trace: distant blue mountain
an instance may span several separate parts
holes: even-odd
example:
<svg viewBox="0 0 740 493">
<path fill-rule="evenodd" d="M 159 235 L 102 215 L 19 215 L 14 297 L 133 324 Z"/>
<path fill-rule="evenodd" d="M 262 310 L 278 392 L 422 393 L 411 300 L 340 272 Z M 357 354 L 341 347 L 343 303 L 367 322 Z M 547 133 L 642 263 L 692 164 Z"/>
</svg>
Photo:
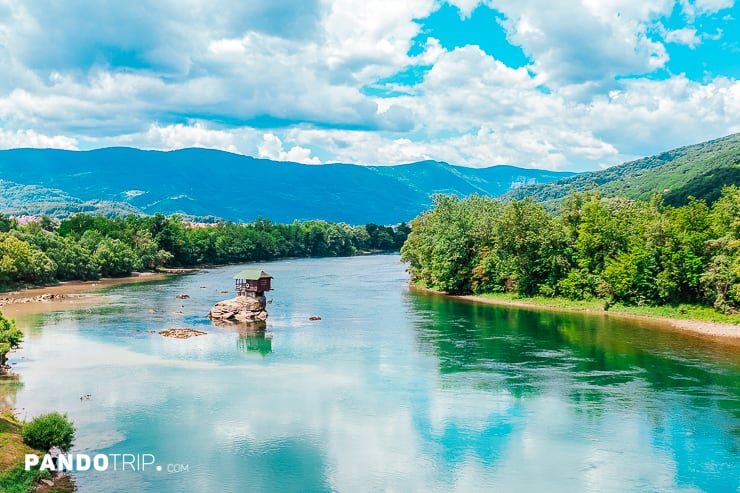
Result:
<svg viewBox="0 0 740 493">
<path fill-rule="evenodd" d="M 72 151 L 45 149 L 16 149 L 0 151 L 0 179 L 13 184 L 13 197 L 0 200 L 0 206 L 7 212 L 23 207 L 25 212 L 49 212 L 39 206 L 39 190 L 48 189 L 55 196 L 53 214 L 64 215 L 58 197 L 66 197 L 79 208 L 79 204 L 105 204 L 106 213 L 114 212 L 116 203 L 125 214 L 137 210 L 150 214 L 160 212 L 166 214 L 181 213 L 194 216 L 213 216 L 236 221 L 251 221 L 260 216 L 279 222 L 291 222 L 295 219 L 320 219 L 358 224 L 371 222 L 385 224 L 408 221 L 430 206 L 433 193 L 455 193 L 461 197 L 475 193 L 497 197 L 519 186 L 549 182 L 575 174 L 504 166 L 475 169 L 431 161 L 394 166 L 364 166 L 348 164 L 309 165 L 260 159 L 214 150 L 196 148 L 165 152 L 140 150 L 131 148 L 106 148 L 91 151 Z M 18 183 L 33 187 L 27 199 L 19 192 Z M 12 192 L 0 182 L 0 192 L 4 196 Z"/>
</svg>

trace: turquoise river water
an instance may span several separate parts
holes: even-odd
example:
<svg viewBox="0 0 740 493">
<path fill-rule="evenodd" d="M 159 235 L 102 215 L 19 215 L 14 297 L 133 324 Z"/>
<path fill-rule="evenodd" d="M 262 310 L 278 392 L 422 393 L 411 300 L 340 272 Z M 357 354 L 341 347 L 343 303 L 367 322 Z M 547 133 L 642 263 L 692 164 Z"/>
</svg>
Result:
<svg viewBox="0 0 740 493">
<path fill-rule="evenodd" d="M 80 492 L 217 492 L 282 491 L 513 492 L 531 491 L 740 492 L 740 351 L 735 347 L 648 327 L 647 323 L 596 315 L 568 314 L 486 306 L 408 290 L 405 270 L 396 254 L 348 258 L 291 260 L 257 265 L 274 276 L 266 333 L 213 326 L 205 316 L 215 302 L 233 295 L 232 277 L 242 266 L 221 267 L 147 283 L 122 285 L 107 289 L 109 304 L 22 317 L 17 322 L 27 335 L 23 348 L 10 357 L 21 383 L 4 389 L 22 419 L 53 410 L 67 413 L 78 427 L 73 453 L 155 457 L 156 466 L 74 473 Z M 184 340 L 165 338 L 155 332 L 172 327 L 190 327 L 209 334 Z"/>
</svg>

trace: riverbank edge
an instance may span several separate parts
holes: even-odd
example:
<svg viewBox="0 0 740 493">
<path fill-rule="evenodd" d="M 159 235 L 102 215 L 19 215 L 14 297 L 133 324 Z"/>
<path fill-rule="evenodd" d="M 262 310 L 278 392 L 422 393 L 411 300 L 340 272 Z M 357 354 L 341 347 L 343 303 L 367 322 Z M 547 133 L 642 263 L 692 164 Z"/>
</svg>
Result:
<svg viewBox="0 0 740 493">
<path fill-rule="evenodd" d="M 67 295 L 78 294 L 84 298 L 79 300 L 83 304 L 105 303 L 108 299 L 94 292 L 109 286 L 160 280 L 172 275 L 185 274 L 198 269 L 169 269 L 165 271 L 149 272 L 136 272 L 129 276 L 88 281 L 68 281 L 26 288 L 14 291 L 0 293 L 0 298 L 14 300 L 9 304 L 5 304 L 0 307 L 4 314 L 13 315 L 12 306 L 29 306 L 32 312 L 45 311 L 41 308 L 60 309 L 77 307 L 80 303 L 62 306 Z M 0 472 L 0 480 L 7 474 L 13 473 L 13 469 L 23 465 L 25 453 L 44 453 L 32 449 L 23 443 L 20 432 L 23 425 L 12 409 L 0 407 L 0 425 L 7 430 L 0 446 L 16 450 L 17 456 L 7 469 Z M 53 477 L 46 475 L 40 475 L 36 472 L 22 473 L 36 482 L 34 491 L 39 493 L 52 492 L 63 493 L 76 491 L 74 480 L 68 475 Z M 54 302 L 44 301 L 40 296 L 52 294 L 62 297 Z M 42 478 L 51 483 L 43 483 Z"/>
<path fill-rule="evenodd" d="M 117 285 L 161 280 L 169 276 L 185 274 L 192 272 L 197 269 L 179 270 L 134 272 L 129 276 L 83 281 L 79 280 L 58 282 L 40 286 L 36 286 L 10 291 L 0 292 L 0 311 L 11 318 L 24 312 L 31 313 L 69 308 L 86 304 L 105 303 L 106 296 L 95 292 L 107 287 Z M 44 306 L 44 309 L 38 310 L 34 307 Z M 31 309 L 21 309 L 27 306 Z"/>
<path fill-rule="evenodd" d="M 0 297 L 14 295 L 20 293 L 43 290 L 51 288 L 70 286 L 76 286 L 93 285 L 101 283 L 110 284 L 155 280 L 163 278 L 168 275 L 195 272 L 201 268 L 168 268 L 154 271 L 136 271 L 132 272 L 128 275 L 117 277 L 103 277 L 98 279 L 80 280 L 56 281 L 44 284 L 32 285 L 6 286 L 0 290 Z"/>
<path fill-rule="evenodd" d="M 77 491 L 74 480 L 69 473 L 56 475 L 36 469 L 29 471 L 24 471 L 24 460 L 25 454 L 32 454 L 43 455 L 45 452 L 31 448 L 24 443 L 21 435 L 23 423 L 19 421 L 16 416 L 4 411 L 0 416 L 0 435 L 3 447 L 15 450 L 17 454 L 10 454 L 19 456 L 18 460 L 7 462 L 8 457 L 3 457 L 0 473 L 0 488 L 4 485 L 18 488 L 18 482 L 28 486 L 35 493 L 65 493 Z"/>
<path fill-rule="evenodd" d="M 651 323 L 657 329 L 684 333 L 727 344 L 740 345 L 740 324 L 723 323 L 692 319 L 684 319 L 652 316 L 622 312 L 617 308 L 613 308 L 608 311 L 576 306 L 553 306 L 524 298 L 513 300 L 477 295 L 452 295 L 439 290 L 419 285 L 410 281 L 408 285 L 411 289 L 461 301 L 499 306 L 569 313 L 584 313 L 597 316 L 638 320 Z"/>
</svg>

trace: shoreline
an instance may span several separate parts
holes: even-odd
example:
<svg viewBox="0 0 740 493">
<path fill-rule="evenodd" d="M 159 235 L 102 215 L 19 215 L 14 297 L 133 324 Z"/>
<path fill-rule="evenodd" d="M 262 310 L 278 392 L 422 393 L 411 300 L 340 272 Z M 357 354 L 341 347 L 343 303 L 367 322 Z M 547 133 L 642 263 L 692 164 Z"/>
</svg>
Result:
<svg viewBox="0 0 740 493">
<path fill-rule="evenodd" d="M 187 270 L 159 272 L 136 272 L 129 276 L 117 278 L 105 278 L 89 281 L 67 281 L 45 286 L 35 287 L 0 293 L 0 312 L 11 319 L 20 315 L 24 315 L 75 308 L 82 306 L 100 304 L 104 303 L 108 300 L 107 296 L 95 292 L 106 287 L 132 283 L 153 281 L 163 279 L 171 275 L 191 271 Z"/>
<path fill-rule="evenodd" d="M 649 323 L 656 329 L 695 336 L 725 344 L 740 345 L 740 324 L 721 323 L 701 320 L 660 317 L 614 311 L 597 310 L 589 308 L 565 307 L 556 307 L 527 300 L 511 300 L 492 298 L 475 295 L 452 295 L 431 288 L 420 286 L 409 282 L 410 289 L 440 296 L 449 299 L 506 307 L 521 308 L 542 311 L 550 311 L 570 313 L 581 313 L 598 316 L 636 320 Z"/>
</svg>

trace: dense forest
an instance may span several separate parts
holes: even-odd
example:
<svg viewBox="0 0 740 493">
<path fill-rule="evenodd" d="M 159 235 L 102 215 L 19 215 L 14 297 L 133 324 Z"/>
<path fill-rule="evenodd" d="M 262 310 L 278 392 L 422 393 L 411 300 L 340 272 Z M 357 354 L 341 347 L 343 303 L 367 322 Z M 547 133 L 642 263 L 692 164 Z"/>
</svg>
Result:
<svg viewBox="0 0 740 493">
<path fill-rule="evenodd" d="M 224 222 L 210 225 L 189 223 L 178 216 L 167 217 L 161 214 L 141 217 L 132 215 L 126 217 L 108 218 L 98 215 L 77 214 L 58 223 L 48 217 L 42 217 L 41 221 L 19 226 L 16 220 L 0 215 L 0 287 L 21 283 L 38 284 L 59 280 L 84 280 L 127 275 L 134 271 L 171 267 L 179 267 L 267 260 L 290 257 L 327 256 L 347 256 L 370 250 L 398 250 L 407 236 L 410 227 L 403 223 L 395 227 L 372 225 L 357 226 L 321 221 L 294 222 L 290 224 L 275 224 L 259 217 L 255 222 L 247 224 Z"/>
<path fill-rule="evenodd" d="M 541 295 L 582 299 L 603 298 L 606 309 L 613 303 L 652 305 L 690 303 L 707 304 L 727 314 L 740 308 L 740 188 L 728 185 L 711 207 L 699 199 L 680 207 L 664 205 L 659 194 L 648 201 L 619 198 L 602 198 L 598 192 L 572 193 L 553 214 L 530 198 L 506 203 L 493 199 L 476 196 L 460 199 L 455 196 L 435 196 L 434 208 L 411 221 L 411 232 L 402 249 L 402 260 L 409 263 L 409 270 L 417 283 L 452 293 L 513 292 L 524 296 Z"/>
</svg>

